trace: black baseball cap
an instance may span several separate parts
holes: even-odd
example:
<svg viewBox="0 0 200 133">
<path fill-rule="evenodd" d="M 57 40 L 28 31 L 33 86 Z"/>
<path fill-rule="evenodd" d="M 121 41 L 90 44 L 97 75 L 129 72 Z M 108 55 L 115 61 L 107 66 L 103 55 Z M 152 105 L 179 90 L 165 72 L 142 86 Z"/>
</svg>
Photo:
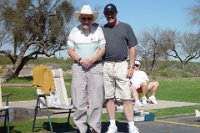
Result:
<svg viewBox="0 0 200 133">
<path fill-rule="evenodd" d="M 104 14 L 107 12 L 116 12 L 117 14 L 117 9 L 115 5 L 111 3 L 109 4 L 107 4 L 104 9 Z"/>
</svg>

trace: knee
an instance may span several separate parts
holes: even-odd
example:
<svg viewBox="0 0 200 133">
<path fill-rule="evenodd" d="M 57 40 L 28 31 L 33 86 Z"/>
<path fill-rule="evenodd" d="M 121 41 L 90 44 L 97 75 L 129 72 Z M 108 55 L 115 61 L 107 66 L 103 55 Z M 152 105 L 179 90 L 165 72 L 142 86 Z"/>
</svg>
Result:
<svg viewBox="0 0 200 133">
<path fill-rule="evenodd" d="M 131 104 L 131 100 L 123 100 L 123 104 L 126 105 Z"/>
<path fill-rule="evenodd" d="M 159 82 L 157 81 L 155 81 L 155 87 L 158 87 L 159 86 Z"/>
<path fill-rule="evenodd" d="M 143 82 L 140 84 L 141 88 L 145 88 L 149 85 L 145 82 Z"/>
<path fill-rule="evenodd" d="M 113 104 L 114 103 L 114 99 L 113 98 L 111 99 L 105 99 L 103 102 L 103 107 L 106 107 L 107 104 Z"/>
</svg>

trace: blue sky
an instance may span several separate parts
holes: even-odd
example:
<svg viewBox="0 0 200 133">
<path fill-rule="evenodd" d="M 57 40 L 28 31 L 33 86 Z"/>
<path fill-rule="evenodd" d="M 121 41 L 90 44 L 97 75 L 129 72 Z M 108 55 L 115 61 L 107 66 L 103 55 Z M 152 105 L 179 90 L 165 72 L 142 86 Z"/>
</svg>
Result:
<svg viewBox="0 0 200 133">
<path fill-rule="evenodd" d="M 135 33 L 138 34 L 145 29 L 153 27 L 158 26 L 163 29 L 168 28 L 182 32 L 195 32 L 197 31 L 197 27 L 191 25 L 190 23 L 191 17 L 188 12 L 188 8 L 196 4 L 196 0 L 82 0 L 76 1 L 78 0 L 71 0 L 75 2 L 75 6 L 78 7 L 82 6 L 84 4 L 88 4 L 92 6 L 92 8 L 93 8 L 97 7 L 101 9 L 99 13 L 102 15 L 103 9 L 106 4 L 111 3 L 115 4 L 117 6 L 118 10 L 118 18 L 119 20 L 130 24 L 134 30 Z"/>
</svg>

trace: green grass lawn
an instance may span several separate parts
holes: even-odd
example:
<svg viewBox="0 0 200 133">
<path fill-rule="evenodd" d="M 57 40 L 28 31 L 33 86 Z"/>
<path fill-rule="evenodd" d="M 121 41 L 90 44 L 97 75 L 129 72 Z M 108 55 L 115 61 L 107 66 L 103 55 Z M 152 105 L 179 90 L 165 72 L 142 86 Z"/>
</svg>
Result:
<svg viewBox="0 0 200 133">
<path fill-rule="evenodd" d="M 189 102 L 200 103 L 200 78 L 186 78 L 184 79 L 174 79 L 164 80 L 160 81 L 160 85 L 157 97 L 158 99 L 163 100 L 177 101 L 184 102 Z"/>
<path fill-rule="evenodd" d="M 32 87 L 23 87 L 25 88 L 19 87 L 16 88 L 12 87 L 4 87 L 3 86 L 2 91 L 4 94 L 7 93 L 12 93 L 12 94 L 9 99 L 9 101 L 23 101 L 36 99 L 36 89 Z M 3 101 L 5 100 L 4 98 Z"/>
<path fill-rule="evenodd" d="M 157 95 L 157 99 L 162 100 L 178 101 L 185 102 L 189 102 L 200 103 L 200 78 L 182 78 L 180 79 L 165 79 L 159 80 L 160 84 L 159 89 Z M 3 93 L 11 92 L 13 94 L 11 97 L 11 101 L 18 101 L 31 100 L 35 98 L 34 96 L 36 89 L 33 87 L 2 87 Z M 8 84 L 12 83 L 13 84 L 18 83 L 22 84 L 23 83 L 28 84 L 32 84 L 32 79 L 30 78 L 17 78 L 12 80 L 11 79 L 8 83 Z M 64 78 L 65 80 L 65 82 L 67 90 L 69 97 L 71 97 L 71 93 L 70 86 L 71 79 L 70 75 L 68 75 Z"/>
</svg>

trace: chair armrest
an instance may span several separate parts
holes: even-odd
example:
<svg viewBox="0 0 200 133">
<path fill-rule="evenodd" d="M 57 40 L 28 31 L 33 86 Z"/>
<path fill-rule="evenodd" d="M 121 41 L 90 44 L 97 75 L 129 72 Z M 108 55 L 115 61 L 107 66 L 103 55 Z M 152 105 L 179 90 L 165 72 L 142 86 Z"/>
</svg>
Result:
<svg viewBox="0 0 200 133">
<path fill-rule="evenodd" d="M 1 97 L 5 97 L 6 99 L 6 106 L 10 105 L 9 104 L 9 97 L 13 94 L 11 93 L 6 93 L 1 95 L 3 96 Z"/>
</svg>

